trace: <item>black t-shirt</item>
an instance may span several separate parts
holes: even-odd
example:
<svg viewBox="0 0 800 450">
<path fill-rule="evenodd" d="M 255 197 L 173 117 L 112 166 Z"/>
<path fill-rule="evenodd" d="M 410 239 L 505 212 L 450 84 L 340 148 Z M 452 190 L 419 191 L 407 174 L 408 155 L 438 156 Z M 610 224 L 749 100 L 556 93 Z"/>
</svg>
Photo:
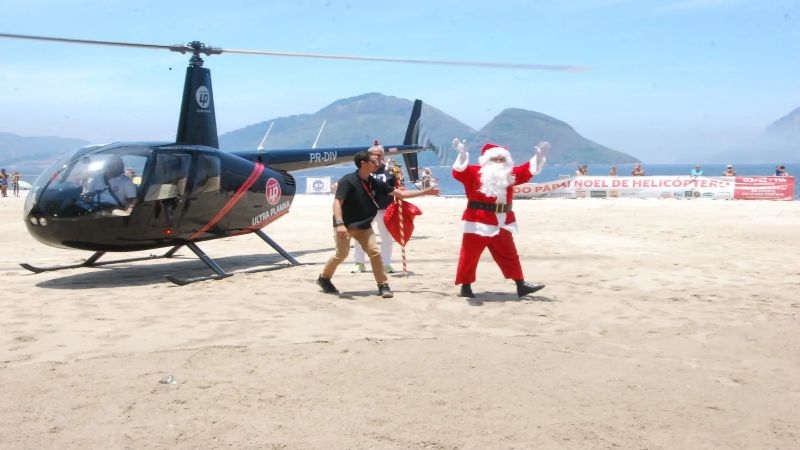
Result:
<svg viewBox="0 0 800 450">
<path fill-rule="evenodd" d="M 369 177 L 365 180 L 360 180 L 357 171 L 346 175 L 339 180 L 335 196 L 342 203 L 342 218 L 346 227 L 351 228 L 367 229 L 371 227 L 371 223 L 377 213 L 378 205 L 373 198 L 376 194 L 387 195 L 394 191 L 394 187 L 387 184 L 373 177 Z"/>
</svg>

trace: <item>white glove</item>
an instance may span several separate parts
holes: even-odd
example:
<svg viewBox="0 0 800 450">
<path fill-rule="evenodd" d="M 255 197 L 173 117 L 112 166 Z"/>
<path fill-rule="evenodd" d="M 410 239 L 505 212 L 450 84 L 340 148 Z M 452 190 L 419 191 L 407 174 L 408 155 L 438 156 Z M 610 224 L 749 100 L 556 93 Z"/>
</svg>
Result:
<svg viewBox="0 0 800 450">
<path fill-rule="evenodd" d="M 545 141 L 543 141 L 538 144 L 535 147 L 538 158 L 537 158 L 540 162 L 540 164 L 545 160 L 548 154 L 551 147 L 549 143 Z"/>
<path fill-rule="evenodd" d="M 533 163 L 535 160 L 535 166 L 531 170 L 531 174 L 534 176 L 538 175 L 542 170 L 544 166 L 546 159 L 548 153 L 550 149 L 550 145 L 547 141 L 543 141 L 535 146 L 536 153 L 531 161 Z"/>
<path fill-rule="evenodd" d="M 451 145 L 457 152 L 458 150 L 459 155 L 463 155 L 466 154 L 466 150 L 465 141 L 457 138 L 454 138 Z"/>
</svg>

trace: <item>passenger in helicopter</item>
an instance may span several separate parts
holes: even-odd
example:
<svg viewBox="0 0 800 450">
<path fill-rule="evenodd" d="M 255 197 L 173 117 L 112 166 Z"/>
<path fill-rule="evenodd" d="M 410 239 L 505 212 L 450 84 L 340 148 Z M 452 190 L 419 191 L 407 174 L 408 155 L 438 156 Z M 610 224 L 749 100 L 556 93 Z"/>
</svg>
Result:
<svg viewBox="0 0 800 450">
<path fill-rule="evenodd" d="M 129 215 L 133 210 L 135 206 L 137 198 L 137 194 L 136 187 L 130 178 L 125 175 L 125 168 L 124 163 L 120 157 L 116 155 L 112 155 L 106 160 L 101 174 L 93 178 L 89 183 L 86 194 L 89 199 L 102 205 L 112 205 L 114 209 L 111 214 L 118 215 Z"/>
</svg>

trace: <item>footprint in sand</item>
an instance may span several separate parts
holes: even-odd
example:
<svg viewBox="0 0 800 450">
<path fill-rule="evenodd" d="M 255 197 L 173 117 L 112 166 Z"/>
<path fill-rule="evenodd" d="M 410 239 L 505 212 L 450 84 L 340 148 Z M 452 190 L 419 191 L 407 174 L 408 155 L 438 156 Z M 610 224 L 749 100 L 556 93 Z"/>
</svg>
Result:
<svg viewBox="0 0 800 450">
<path fill-rule="evenodd" d="M 723 385 L 731 387 L 740 387 L 743 383 L 744 385 L 743 381 L 738 379 L 726 377 L 717 377 L 716 376 L 715 381 Z"/>
</svg>

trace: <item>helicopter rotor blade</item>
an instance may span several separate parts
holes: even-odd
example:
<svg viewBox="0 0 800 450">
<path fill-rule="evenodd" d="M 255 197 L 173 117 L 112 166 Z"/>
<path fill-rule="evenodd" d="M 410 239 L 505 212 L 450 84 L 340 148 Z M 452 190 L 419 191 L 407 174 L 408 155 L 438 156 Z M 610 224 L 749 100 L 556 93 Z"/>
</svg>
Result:
<svg viewBox="0 0 800 450">
<path fill-rule="evenodd" d="M 560 71 L 577 72 L 590 70 L 589 68 L 577 66 L 507 63 L 482 62 L 472 61 L 432 60 L 412 59 L 381 57 L 355 56 L 323 54 L 283 52 L 251 50 L 221 49 L 221 53 L 249 54 L 273 56 L 330 59 L 343 60 L 399 63 L 433 65 L 466 66 L 473 67 L 518 69 L 527 70 L 537 70 Z"/>
<path fill-rule="evenodd" d="M 207 46 L 199 42 L 192 42 L 184 44 L 168 45 L 146 44 L 122 42 L 63 38 L 31 35 L 0 33 L 0 38 L 8 38 L 91 45 L 113 46 L 152 49 L 161 49 L 185 53 L 189 52 L 204 53 L 208 55 L 224 53 L 256 55 L 307 58 L 396 63 L 411 64 L 493 68 L 576 72 L 587 71 L 588 67 L 564 65 L 553 65 L 487 62 L 471 61 L 433 60 L 362 56 L 322 54 L 232 49 L 224 49 Z"/>
<path fill-rule="evenodd" d="M 106 41 L 75 39 L 28 35 L 12 34 L 4 33 L 0 33 L 0 37 L 7 38 L 34 40 L 56 42 L 69 43 L 110 46 L 117 46 L 138 48 L 161 49 L 171 49 L 173 46 L 131 43 Z"/>
<path fill-rule="evenodd" d="M 213 47 L 208 47 L 201 43 L 197 42 L 192 42 L 184 44 L 167 45 L 149 44 L 122 42 L 63 38 L 43 36 L 0 33 L 0 38 L 8 38 L 43 41 L 64 43 L 93 45 L 151 49 L 158 49 L 174 51 L 182 53 L 193 52 L 204 53 L 208 55 L 217 54 L 221 54 L 221 49 Z"/>
</svg>

